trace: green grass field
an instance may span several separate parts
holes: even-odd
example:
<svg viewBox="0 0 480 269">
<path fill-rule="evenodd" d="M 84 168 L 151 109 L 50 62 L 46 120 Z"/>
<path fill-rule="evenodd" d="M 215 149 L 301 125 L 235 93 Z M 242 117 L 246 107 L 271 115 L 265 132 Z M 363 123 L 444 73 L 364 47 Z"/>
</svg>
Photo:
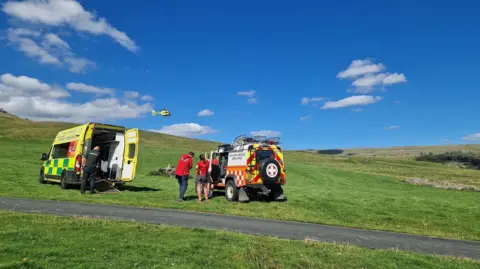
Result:
<svg viewBox="0 0 480 269">
<path fill-rule="evenodd" d="M 61 217 L 0 211 L 0 269 L 5 268 L 50 268 L 180 268 L 270 268 L 274 269 L 297 268 L 301 269 L 316 268 L 389 268 L 430 269 L 476 268 L 480 266 L 479 261 L 409 253 L 391 250 L 370 250 L 351 246 L 300 241 L 294 241 L 224 232 L 151 225 L 130 222 L 110 221 L 95 219 Z"/>
<path fill-rule="evenodd" d="M 401 181 L 409 177 L 417 177 L 435 180 L 443 180 L 480 186 L 480 171 L 459 169 L 438 164 L 417 162 L 408 158 L 375 158 L 326 156 L 305 152 L 285 152 L 287 180 L 284 189 L 289 201 L 285 203 L 269 203 L 253 202 L 245 204 L 227 202 L 224 197 L 215 197 L 211 204 L 196 204 L 194 200 L 184 203 L 176 203 L 178 188 L 175 179 L 147 176 L 148 172 L 170 164 L 175 165 L 180 155 L 192 149 L 197 153 L 216 148 L 217 143 L 205 141 L 187 139 L 147 132 L 141 132 L 140 160 L 136 179 L 120 194 L 108 194 L 92 196 L 81 196 L 78 189 L 62 190 L 55 184 L 42 185 L 37 182 L 41 163 L 39 159 L 42 152 L 48 151 L 49 146 L 58 130 L 65 128 L 65 124 L 55 123 L 35 123 L 18 119 L 0 117 L 0 149 L 3 153 L 0 157 L 0 196 L 9 197 L 25 197 L 43 199 L 53 199 L 150 207 L 158 207 L 197 211 L 212 212 L 247 216 L 299 221 L 404 232 L 418 234 L 463 239 L 480 240 L 480 193 L 444 190 L 407 184 Z M 194 192 L 191 181 L 186 194 L 193 196 Z"/>
</svg>

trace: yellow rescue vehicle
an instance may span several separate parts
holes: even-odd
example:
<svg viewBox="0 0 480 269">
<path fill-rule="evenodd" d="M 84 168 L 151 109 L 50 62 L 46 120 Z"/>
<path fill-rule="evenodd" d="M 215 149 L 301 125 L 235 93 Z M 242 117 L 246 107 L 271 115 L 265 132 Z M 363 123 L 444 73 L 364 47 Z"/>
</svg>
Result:
<svg viewBox="0 0 480 269">
<path fill-rule="evenodd" d="M 65 130 L 59 132 L 53 142 L 48 153 L 43 153 L 41 157 L 43 164 L 40 171 L 39 183 L 53 182 L 60 183 L 61 188 L 65 189 L 74 184 L 80 184 L 81 180 L 81 167 L 82 157 L 87 150 L 91 149 L 97 145 L 101 147 L 100 154 L 100 164 L 97 168 L 97 180 L 108 181 L 111 185 L 120 184 L 133 181 L 135 177 L 138 153 L 139 139 L 139 134 L 138 129 L 126 129 L 125 127 L 89 122 L 89 123 Z"/>
</svg>

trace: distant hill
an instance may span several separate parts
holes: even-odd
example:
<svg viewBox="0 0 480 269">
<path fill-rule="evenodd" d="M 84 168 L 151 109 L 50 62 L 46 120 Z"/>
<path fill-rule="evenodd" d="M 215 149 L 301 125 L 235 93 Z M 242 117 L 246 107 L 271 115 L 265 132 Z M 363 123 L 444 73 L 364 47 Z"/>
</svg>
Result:
<svg viewBox="0 0 480 269">
<path fill-rule="evenodd" d="M 404 146 L 396 147 L 374 148 L 361 148 L 339 149 L 326 149 L 318 150 L 310 149 L 306 151 L 312 152 L 316 152 L 323 155 L 353 156 L 385 157 L 404 156 L 418 156 L 422 154 L 435 153 L 451 152 L 452 151 L 475 152 L 480 153 L 480 144 L 460 144 L 456 145 L 440 145 L 418 146 Z"/>
</svg>

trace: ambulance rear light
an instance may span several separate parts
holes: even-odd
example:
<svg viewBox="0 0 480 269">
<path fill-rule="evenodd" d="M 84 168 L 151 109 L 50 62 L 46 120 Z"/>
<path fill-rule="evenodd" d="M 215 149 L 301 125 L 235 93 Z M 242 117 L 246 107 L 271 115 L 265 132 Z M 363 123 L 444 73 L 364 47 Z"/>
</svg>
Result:
<svg viewBox="0 0 480 269">
<path fill-rule="evenodd" d="M 75 161 L 75 166 L 74 168 L 75 172 L 80 172 L 81 168 L 82 157 L 81 155 L 77 155 Z"/>
</svg>

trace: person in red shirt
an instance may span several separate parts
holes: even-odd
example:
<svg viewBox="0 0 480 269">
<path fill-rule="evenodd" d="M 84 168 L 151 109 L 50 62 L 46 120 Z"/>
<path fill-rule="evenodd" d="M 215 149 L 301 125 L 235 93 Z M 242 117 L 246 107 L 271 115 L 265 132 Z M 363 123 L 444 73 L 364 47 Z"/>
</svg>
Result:
<svg viewBox="0 0 480 269">
<path fill-rule="evenodd" d="M 199 157 L 201 161 L 197 162 L 196 169 L 197 173 L 196 178 L 197 189 L 198 201 L 200 204 L 202 200 L 201 195 L 202 197 L 202 189 L 206 202 L 209 202 L 208 193 L 208 185 L 209 181 L 207 177 L 208 167 L 209 169 L 209 163 L 205 158 L 205 157 L 202 153 Z"/>
<path fill-rule="evenodd" d="M 194 156 L 194 152 L 190 152 L 187 154 L 182 155 L 179 161 L 178 162 L 175 173 L 178 181 L 179 187 L 179 201 L 183 201 L 185 200 L 184 195 L 188 186 L 188 179 L 190 171 L 193 166 L 193 162 L 192 159 Z"/>
</svg>

